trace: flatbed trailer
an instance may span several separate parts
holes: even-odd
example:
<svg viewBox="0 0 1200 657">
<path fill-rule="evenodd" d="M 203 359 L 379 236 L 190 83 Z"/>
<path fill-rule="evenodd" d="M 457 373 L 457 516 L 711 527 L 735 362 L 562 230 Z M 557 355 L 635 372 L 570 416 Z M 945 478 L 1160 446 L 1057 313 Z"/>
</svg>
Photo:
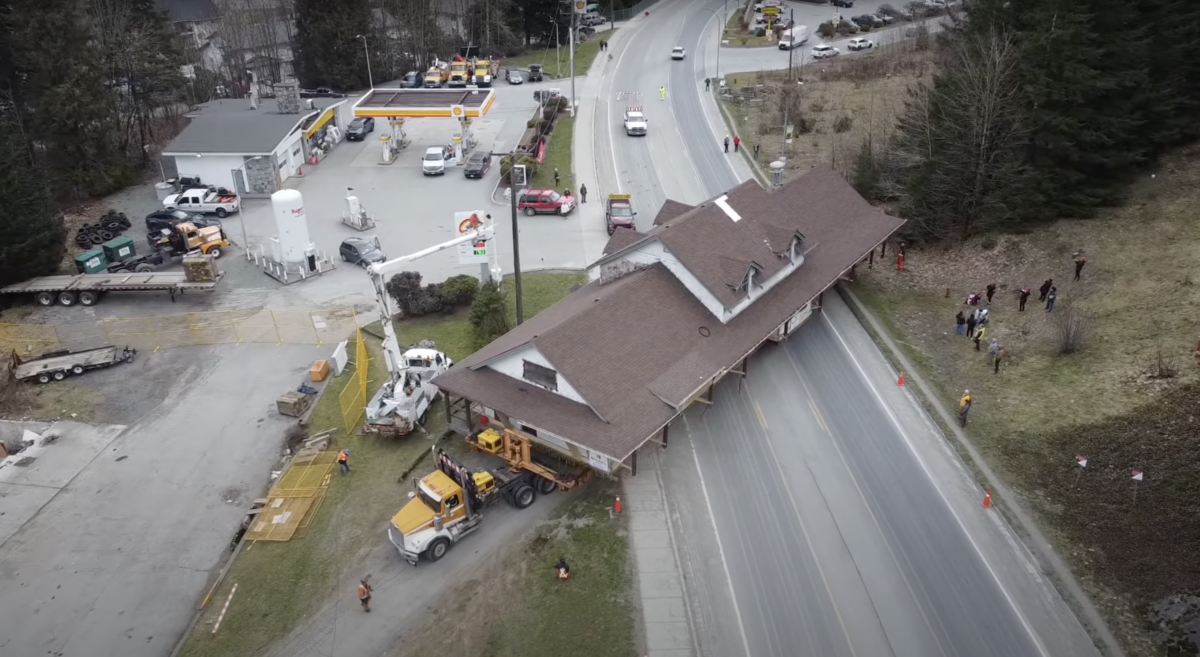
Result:
<svg viewBox="0 0 1200 657">
<path fill-rule="evenodd" d="M 88 371 L 133 361 L 136 350 L 126 347 L 108 346 L 74 352 L 68 351 L 53 352 L 33 358 L 23 359 L 14 351 L 12 355 L 13 365 L 12 369 L 15 379 L 22 381 L 36 381 L 44 384 L 53 381 L 60 381 L 69 376 L 78 376 Z"/>
<path fill-rule="evenodd" d="M 18 294 L 31 295 L 39 306 L 50 306 L 56 303 L 65 306 L 81 305 L 94 306 L 105 292 L 164 291 L 169 293 L 173 302 L 176 295 L 189 291 L 212 291 L 223 275 L 219 273 L 215 281 L 194 282 L 188 280 L 185 272 L 118 272 L 114 273 L 66 275 L 38 277 L 19 283 L 0 288 L 0 294 Z"/>
</svg>

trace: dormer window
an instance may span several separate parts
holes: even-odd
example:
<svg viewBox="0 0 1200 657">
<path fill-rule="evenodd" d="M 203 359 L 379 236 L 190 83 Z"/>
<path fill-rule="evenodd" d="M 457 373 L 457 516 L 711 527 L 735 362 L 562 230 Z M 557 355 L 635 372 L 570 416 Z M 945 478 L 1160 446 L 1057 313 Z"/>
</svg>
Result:
<svg viewBox="0 0 1200 657">
<path fill-rule="evenodd" d="M 803 263 L 804 254 L 806 250 L 804 238 L 801 234 L 797 233 L 793 237 L 789 251 L 789 257 L 793 264 L 797 266 Z"/>
<path fill-rule="evenodd" d="M 748 297 L 753 297 L 755 287 L 762 287 L 757 284 L 755 280 L 758 273 L 757 268 L 755 265 L 748 266 L 746 274 L 738 288 L 739 291 L 745 291 Z"/>
<path fill-rule="evenodd" d="M 525 360 L 523 363 L 523 377 L 524 379 L 549 390 L 557 392 L 557 372 L 551 368 Z"/>
</svg>

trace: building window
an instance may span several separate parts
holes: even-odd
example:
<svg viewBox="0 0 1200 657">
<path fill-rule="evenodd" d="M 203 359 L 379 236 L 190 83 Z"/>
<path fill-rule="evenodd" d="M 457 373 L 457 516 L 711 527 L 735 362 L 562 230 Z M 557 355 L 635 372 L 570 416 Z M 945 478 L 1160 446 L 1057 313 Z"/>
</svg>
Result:
<svg viewBox="0 0 1200 657">
<path fill-rule="evenodd" d="M 519 430 L 530 435 L 530 436 L 537 437 L 538 435 L 537 430 L 524 424 L 519 424 Z"/>
<path fill-rule="evenodd" d="M 555 370 L 526 360 L 524 361 L 523 378 L 540 386 L 553 391 L 557 391 L 557 374 Z"/>
</svg>

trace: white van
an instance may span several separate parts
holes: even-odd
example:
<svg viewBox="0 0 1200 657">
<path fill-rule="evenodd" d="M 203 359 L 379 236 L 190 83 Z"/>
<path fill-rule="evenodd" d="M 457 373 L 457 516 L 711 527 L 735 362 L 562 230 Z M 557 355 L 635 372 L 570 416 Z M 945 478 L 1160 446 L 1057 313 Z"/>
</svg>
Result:
<svg viewBox="0 0 1200 657">
<path fill-rule="evenodd" d="M 780 38 L 778 45 L 780 50 L 790 50 L 804 45 L 808 39 L 808 30 L 807 26 L 801 25 L 797 25 L 783 32 Z"/>
</svg>

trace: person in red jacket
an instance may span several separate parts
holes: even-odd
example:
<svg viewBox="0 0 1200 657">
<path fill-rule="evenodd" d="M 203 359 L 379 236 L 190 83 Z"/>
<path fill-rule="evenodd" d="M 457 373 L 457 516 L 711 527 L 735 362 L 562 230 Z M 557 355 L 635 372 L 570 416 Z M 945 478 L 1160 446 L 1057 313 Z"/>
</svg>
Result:
<svg viewBox="0 0 1200 657">
<path fill-rule="evenodd" d="M 738 152 L 740 150 L 740 146 L 741 142 L 740 136 L 735 135 L 734 138 L 734 144 L 735 152 Z"/>
</svg>

